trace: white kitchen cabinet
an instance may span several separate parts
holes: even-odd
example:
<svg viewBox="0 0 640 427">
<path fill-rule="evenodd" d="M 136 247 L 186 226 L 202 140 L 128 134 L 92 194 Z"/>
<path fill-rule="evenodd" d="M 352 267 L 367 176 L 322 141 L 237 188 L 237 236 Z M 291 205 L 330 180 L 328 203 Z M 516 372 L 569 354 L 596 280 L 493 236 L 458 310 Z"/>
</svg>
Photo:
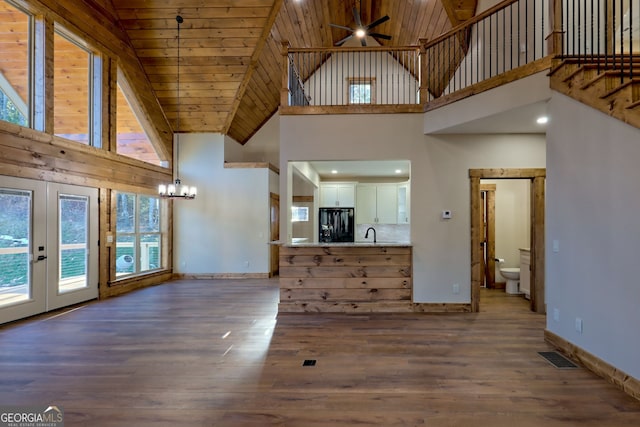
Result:
<svg viewBox="0 0 640 427">
<path fill-rule="evenodd" d="M 356 224 L 397 224 L 397 184 L 358 184 L 356 191 Z"/>
<path fill-rule="evenodd" d="M 397 192 L 397 224 L 410 224 L 410 202 L 409 183 L 398 183 Z"/>
<path fill-rule="evenodd" d="M 355 183 L 320 183 L 320 207 L 355 207 Z"/>
</svg>

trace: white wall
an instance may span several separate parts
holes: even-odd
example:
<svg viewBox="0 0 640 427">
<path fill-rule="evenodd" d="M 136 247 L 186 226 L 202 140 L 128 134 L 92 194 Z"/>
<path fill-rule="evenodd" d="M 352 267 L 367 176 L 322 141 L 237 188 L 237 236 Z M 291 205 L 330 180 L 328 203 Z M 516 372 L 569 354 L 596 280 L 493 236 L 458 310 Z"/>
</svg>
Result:
<svg viewBox="0 0 640 427">
<path fill-rule="evenodd" d="M 295 160 L 368 160 L 405 159 L 411 161 L 411 240 L 414 247 L 414 301 L 419 302 L 470 302 L 470 261 L 469 168 L 520 168 L 545 166 L 545 139 L 543 135 L 457 135 L 425 136 L 422 131 L 425 119 L 424 114 L 281 116 L 281 166 Z M 291 189 L 287 189 L 287 178 L 284 172 L 281 176 L 281 200 L 288 200 Z M 452 220 L 442 220 L 440 216 L 443 209 L 453 210 Z M 281 230 L 287 230 L 288 215 L 282 215 Z M 456 283 L 460 285 L 460 294 L 454 294 L 451 286 Z"/>
<path fill-rule="evenodd" d="M 179 273 L 203 274 L 212 273 L 269 273 L 269 267 L 269 184 L 269 169 L 223 169 L 225 138 L 220 134 L 186 134 L 180 136 L 180 172 L 183 182 L 198 186 L 198 197 L 193 201 L 174 201 L 174 272 Z"/>
<path fill-rule="evenodd" d="M 546 251 L 547 329 L 631 375 L 640 379 L 640 342 L 638 338 L 640 287 L 638 276 L 638 244 L 640 240 L 640 192 L 637 187 L 640 182 L 640 131 L 565 96 L 554 93 L 549 105 L 552 119 L 548 131 L 547 167 Z M 578 333 L 575 327 L 575 318 L 583 319 L 583 333 Z M 559 310 L 559 321 L 554 321 L 553 310 Z M 553 251 L 553 241 L 557 241 L 558 251 Z"/>
<path fill-rule="evenodd" d="M 225 147 L 225 160 L 231 162 L 267 162 L 279 168 L 279 145 L 280 141 L 279 116 L 276 112 L 244 145 L 226 136 Z"/>
</svg>

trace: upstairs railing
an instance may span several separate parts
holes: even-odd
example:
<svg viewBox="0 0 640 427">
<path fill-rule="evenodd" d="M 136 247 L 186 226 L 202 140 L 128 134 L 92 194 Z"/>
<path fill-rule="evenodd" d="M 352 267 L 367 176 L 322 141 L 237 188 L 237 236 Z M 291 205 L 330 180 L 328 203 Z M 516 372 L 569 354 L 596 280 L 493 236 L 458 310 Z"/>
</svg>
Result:
<svg viewBox="0 0 640 427">
<path fill-rule="evenodd" d="M 421 45 L 395 48 L 377 47 L 352 47 L 295 49 L 283 43 L 283 81 L 280 105 L 302 108 L 329 106 L 375 105 L 380 106 L 417 106 L 428 109 L 549 68 L 552 58 L 576 58 L 580 61 L 595 61 L 605 67 L 615 67 L 624 71 L 626 77 L 634 77 L 634 62 L 640 49 L 640 6 L 636 0 L 507 0 L 468 20 L 445 34 L 431 41 L 421 40 Z"/>
<path fill-rule="evenodd" d="M 560 58 L 571 58 L 581 63 L 590 63 L 595 65 L 599 71 L 608 69 L 619 70 L 621 79 L 631 79 L 638 74 L 638 69 L 640 58 L 640 3 L 636 0 L 562 0 L 561 19 L 563 38 L 563 48 Z"/>
<path fill-rule="evenodd" d="M 284 54 L 285 64 L 286 87 L 283 93 L 283 105 L 294 106 L 333 106 L 356 105 L 420 105 L 420 64 L 419 55 L 420 51 L 418 46 L 400 47 L 389 47 L 288 48 L 285 44 Z"/>
</svg>

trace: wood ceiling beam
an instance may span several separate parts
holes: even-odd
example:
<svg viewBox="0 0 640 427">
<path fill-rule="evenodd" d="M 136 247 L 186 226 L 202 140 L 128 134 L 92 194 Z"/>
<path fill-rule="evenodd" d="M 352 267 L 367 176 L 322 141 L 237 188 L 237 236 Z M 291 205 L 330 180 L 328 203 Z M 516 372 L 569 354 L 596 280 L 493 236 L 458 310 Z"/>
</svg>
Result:
<svg viewBox="0 0 640 427">
<path fill-rule="evenodd" d="M 441 2 L 453 27 L 458 25 L 475 16 L 477 5 L 477 0 L 441 0 Z"/>
<path fill-rule="evenodd" d="M 453 0 L 441 0 L 441 2 L 451 23 L 452 27 L 455 27 L 461 23 L 458 19 L 456 15 L 456 9 L 453 3 L 455 1 Z"/>
<path fill-rule="evenodd" d="M 274 0 L 274 2 L 269 15 L 265 24 L 261 35 L 256 45 L 246 72 L 237 92 L 236 96 L 229 112 L 223 128 L 223 133 L 227 134 L 240 105 L 241 101 L 245 94 L 245 92 L 252 77 L 263 49 L 270 34 L 273 25 L 280 10 L 284 0 Z"/>
</svg>

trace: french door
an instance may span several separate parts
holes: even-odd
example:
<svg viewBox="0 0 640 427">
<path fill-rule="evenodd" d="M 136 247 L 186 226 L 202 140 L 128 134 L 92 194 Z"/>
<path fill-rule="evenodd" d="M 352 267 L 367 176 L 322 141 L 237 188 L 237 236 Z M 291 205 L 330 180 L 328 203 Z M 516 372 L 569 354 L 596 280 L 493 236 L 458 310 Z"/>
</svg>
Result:
<svg viewBox="0 0 640 427">
<path fill-rule="evenodd" d="M 98 293 L 98 189 L 7 177 L 0 177 L 0 324 L 96 298 Z"/>
</svg>

